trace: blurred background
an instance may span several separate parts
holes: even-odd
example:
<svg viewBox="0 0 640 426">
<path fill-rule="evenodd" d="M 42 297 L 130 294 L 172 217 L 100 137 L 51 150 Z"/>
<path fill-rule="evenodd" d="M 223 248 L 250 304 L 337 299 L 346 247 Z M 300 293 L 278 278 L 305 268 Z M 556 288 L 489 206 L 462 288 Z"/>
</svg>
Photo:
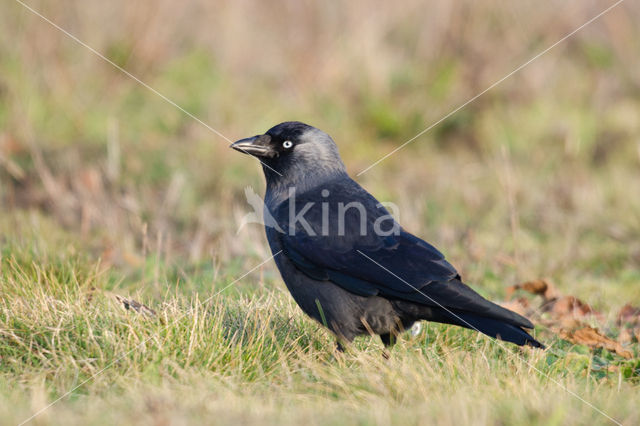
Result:
<svg viewBox="0 0 640 426">
<path fill-rule="evenodd" d="M 328 132 L 338 144 L 350 174 L 355 175 L 607 8 L 613 1 L 490 2 L 406 1 L 399 3 L 379 1 L 324 2 L 290 1 L 46 1 L 29 0 L 28 5 L 232 140 L 263 132 L 281 121 L 300 120 Z M 485 291 L 499 295 L 505 285 L 529 278 L 550 277 L 563 289 L 602 307 L 640 302 L 640 67 L 640 3 L 624 2 L 356 179 L 379 199 L 398 204 L 403 226 L 438 246 L 469 281 Z M 252 211 L 244 196 L 247 185 L 261 195 L 264 185 L 259 163 L 228 148 L 228 142 L 14 1 L 5 1 L 0 16 L 0 240 L 40 238 L 41 243 L 95 259 L 119 272 L 112 284 L 148 285 L 161 295 L 164 281 L 175 283 L 193 270 L 214 272 L 221 266 L 239 274 L 269 256 L 262 228 L 256 224 L 237 229 L 244 215 Z M 209 292 L 212 280 L 204 280 L 201 289 Z"/>
</svg>

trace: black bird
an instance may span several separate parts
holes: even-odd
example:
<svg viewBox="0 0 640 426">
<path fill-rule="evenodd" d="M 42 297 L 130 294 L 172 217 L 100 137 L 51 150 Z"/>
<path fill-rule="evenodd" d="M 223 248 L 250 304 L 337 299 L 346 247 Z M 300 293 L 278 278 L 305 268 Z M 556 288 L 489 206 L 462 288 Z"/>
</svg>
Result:
<svg viewBox="0 0 640 426">
<path fill-rule="evenodd" d="M 545 347 L 523 329 L 534 327 L 528 319 L 485 299 L 465 284 L 456 270 L 435 247 L 404 230 L 375 198 L 349 177 L 332 138 L 321 130 L 299 122 L 285 122 L 275 126 L 264 134 L 240 140 L 230 145 L 234 149 L 256 157 L 262 162 L 266 180 L 265 215 L 266 235 L 277 266 L 290 293 L 305 313 L 327 327 L 337 336 L 339 350 L 358 335 L 376 333 L 386 346 L 393 345 L 398 334 L 420 319 L 465 327 L 519 345 Z"/>
</svg>

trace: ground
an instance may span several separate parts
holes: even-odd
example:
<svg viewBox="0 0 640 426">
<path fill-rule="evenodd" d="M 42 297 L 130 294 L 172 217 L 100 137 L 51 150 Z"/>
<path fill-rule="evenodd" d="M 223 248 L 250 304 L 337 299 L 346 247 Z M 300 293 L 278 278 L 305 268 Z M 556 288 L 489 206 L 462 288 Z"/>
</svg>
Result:
<svg viewBox="0 0 640 426">
<path fill-rule="evenodd" d="M 640 422 L 640 348 L 636 336 L 622 342 L 629 356 L 563 339 L 552 312 L 532 312 L 535 336 L 550 347 L 545 351 L 517 348 L 459 328 L 424 323 L 418 335 L 404 334 L 386 359 L 378 338 L 361 337 L 343 355 L 335 352 L 332 336 L 298 310 L 274 267 L 260 224 L 239 225 L 252 209 L 244 197 L 247 185 L 260 195 L 264 186 L 258 163 L 227 148 L 229 142 L 99 58 L 17 3 L 5 4 L 0 19 L 0 424 L 172 424 L 599 424 Z M 575 296 L 599 314 L 578 318 L 613 340 L 622 340 L 617 315 L 623 305 L 640 306 L 640 91 L 638 47 L 640 7 L 622 4 L 357 178 L 374 196 L 396 204 L 403 227 L 439 247 L 468 283 L 487 298 L 502 302 L 509 298 L 508 286 L 544 278 L 561 294 Z M 259 133 L 281 121 L 299 119 L 327 131 L 337 142 L 350 173 L 354 176 L 613 3 L 560 2 L 544 6 L 516 3 L 461 4 L 408 2 L 402 10 L 381 3 L 374 11 L 355 1 L 341 8 L 283 2 L 278 9 L 235 2 L 216 7 L 190 2 L 178 10 L 172 2 L 132 7 L 123 2 L 70 2 L 64 11 L 47 0 L 28 4 L 233 141 Z M 514 294 L 536 306 L 540 298 L 519 290 Z"/>
</svg>

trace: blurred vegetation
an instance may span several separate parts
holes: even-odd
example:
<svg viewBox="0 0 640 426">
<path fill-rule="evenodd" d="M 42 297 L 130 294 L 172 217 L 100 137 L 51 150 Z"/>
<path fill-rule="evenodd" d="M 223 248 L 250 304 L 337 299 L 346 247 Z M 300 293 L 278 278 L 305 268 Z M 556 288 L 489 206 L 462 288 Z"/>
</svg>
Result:
<svg viewBox="0 0 640 426">
<path fill-rule="evenodd" d="M 210 310 L 196 305 L 270 256 L 260 225 L 249 225 L 237 232 L 242 217 L 250 211 L 242 189 L 251 185 L 259 194 L 264 184 L 258 163 L 228 149 L 228 142 L 15 2 L 4 2 L 0 16 L 0 294 L 2 301 L 0 364 L 0 415 L 17 422 L 109 363 L 120 351 L 133 349 L 143 336 L 157 336 L 143 357 L 128 356 L 123 363 L 52 410 L 73 423 L 74 404 L 84 404 L 89 422 L 135 422 L 137 412 L 146 422 L 196 420 L 190 411 L 231 421 L 284 420 L 290 402 L 302 407 L 289 421 L 325 422 L 313 415 L 335 403 L 325 423 L 341 423 L 342 417 L 364 423 L 432 423 L 416 413 L 430 412 L 443 423 L 503 422 L 580 423 L 606 420 L 519 361 L 506 361 L 501 348 L 464 331 L 434 326 L 402 344 L 388 365 L 379 360 L 378 342 L 358 341 L 359 353 L 343 362 L 331 359 L 331 340 L 294 307 L 271 261 L 221 294 Z M 605 9 L 611 2 L 431 2 L 408 0 L 399 5 L 382 2 L 216 2 L 32 1 L 26 3 L 231 140 L 263 132 L 280 121 L 301 120 L 326 131 L 336 140 L 350 172 L 355 175 Z M 398 204 L 402 225 L 441 248 L 470 284 L 489 297 L 501 299 L 508 284 L 549 276 L 564 293 L 578 296 L 609 316 L 625 303 L 640 304 L 640 31 L 640 6 L 626 1 L 356 179 L 379 198 Z M 569 356 L 528 355 L 554 379 L 631 424 L 639 420 L 628 395 L 638 396 L 637 381 L 592 375 L 598 358 L 570 350 L 567 343 L 543 332 L 543 336 Z M 125 315 L 98 295 L 87 305 L 87 294 L 98 291 L 133 295 L 168 316 L 199 311 L 210 324 L 186 316 L 175 335 Z M 238 316 L 257 321 L 249 349 L 218 333 L 236 333 Z M 197 325 L 201 351 L 195 358 L 181 353 Z M 441 375 L 428 351 L 447 353 Z M 211 405 L 183 394 L 192 388 L 211 398 Z M 420 397 L 402 394 L 416 381 Z M 175 342 L 163 352 L 158 341 Z M 263 400 L 273 383 L 279 391 Z M 439 387 L 447 391 L 428 403 Z M 633 380 L 639 368 L 627 366 Z M 118 409 L 102 419 L 109 405 Z"/>
</svg>

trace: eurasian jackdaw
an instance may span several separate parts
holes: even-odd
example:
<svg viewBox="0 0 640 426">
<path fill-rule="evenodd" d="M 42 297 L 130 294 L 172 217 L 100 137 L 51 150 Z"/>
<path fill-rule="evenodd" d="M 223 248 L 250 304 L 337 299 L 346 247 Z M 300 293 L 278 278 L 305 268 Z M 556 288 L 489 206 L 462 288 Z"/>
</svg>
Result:
<svg viewBox="0 0 640 426">
<path fill-rule="evenodd" d="M 232 144 L 232 148 L 256 157 L 262 162 L 266 181 L 265 214 L 276 221 L 265 221 L 266 235 L 277 266 L 290 293 L 305 313 L 330 329 L 337 336 L 339 348 L 342 342 L 350 342 L 358 335 L 375 333 L 379 335 L 385 345 L 392 345 L 398 334 L 420 319 L 465 327 L 519 345 L 544 346 L 522 328 L 534 328 L 528 319 L 485 299 L 465 284 L 456 270 L 435 247 L 404 230 L 375 198 L 349 177 L 332 138 L 321 130 L 299 122 L 286 122 L 276 125 L 264 134 L 240 140 Z"/>
</svg>

